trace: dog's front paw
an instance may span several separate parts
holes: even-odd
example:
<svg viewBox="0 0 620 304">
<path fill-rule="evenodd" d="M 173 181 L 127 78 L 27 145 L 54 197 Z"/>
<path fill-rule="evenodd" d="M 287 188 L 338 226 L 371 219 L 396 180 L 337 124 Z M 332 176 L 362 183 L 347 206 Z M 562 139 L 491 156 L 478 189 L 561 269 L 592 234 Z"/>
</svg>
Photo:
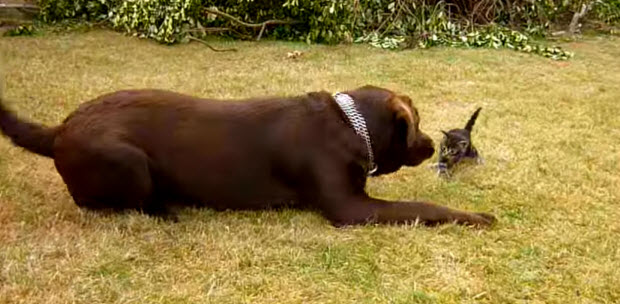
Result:
<svg viewBox="0 0 620 304">
<path fill-rule="evenodd" d="M 497 222 L 497 220 L 495 216 L 489 213 L 477 212 L 478 213 L 474 213 L 472 218 L 473 218 L 472 224 L 476 225 L 477 226 L 490 226 Z"/>
</svg>

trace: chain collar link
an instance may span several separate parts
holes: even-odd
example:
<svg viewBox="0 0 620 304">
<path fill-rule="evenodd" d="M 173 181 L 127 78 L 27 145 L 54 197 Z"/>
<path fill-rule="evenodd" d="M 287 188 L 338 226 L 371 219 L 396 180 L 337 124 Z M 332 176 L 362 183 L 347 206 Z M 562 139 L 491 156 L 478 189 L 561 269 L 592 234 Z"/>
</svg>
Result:
<svg viewBox="0 0 620 304">
<path fill-rule="evenodd" d="M 367 175 L 371 175 L 377 170 L 377 166 L 374 161 L 374 154 L 372 148 L 370 136 L 363 116 L 359 112 L 352 97 L 346 94 L 338 92 L 333 97 L 338 105 L 344 113 L 356 134 L 363 138 L 366 145 L 368 157 L 368 166 L 366 167 Z"/>
</svg>

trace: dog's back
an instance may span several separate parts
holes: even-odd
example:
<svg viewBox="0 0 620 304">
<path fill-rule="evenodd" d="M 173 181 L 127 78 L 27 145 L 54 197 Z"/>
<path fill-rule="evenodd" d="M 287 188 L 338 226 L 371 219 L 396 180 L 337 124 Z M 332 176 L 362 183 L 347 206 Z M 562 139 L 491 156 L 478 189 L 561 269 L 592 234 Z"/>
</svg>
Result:
<svg viewBox="0 0 620 304">
<path fill-rule="evenodd" d="M 77 203 L 87 207 L 145 208 L 147 203 L 153 196 L 164 199 L 179 198 L 189 202 L 199 202 L 215 208 L 258 208 L 270 204 L 289 203 L 298 199 L 297 179 L 302 178 L 310 157 L 321 154 L 321 144 L 326 136 L 335 136 L 335 132 L 323 132 L 319 130 L 329 126 L 333 114 L 320 99 L 304 97 L 227 101 L 201 99 L 171 92 L 155 90 L 130 90 L 108 94 L 82 105 L 55 129 L 50 156 L 54 158 L 56 166 Z M 124 201 L 114 200 L 118 196 L 132 198 Z"/>
</svg>

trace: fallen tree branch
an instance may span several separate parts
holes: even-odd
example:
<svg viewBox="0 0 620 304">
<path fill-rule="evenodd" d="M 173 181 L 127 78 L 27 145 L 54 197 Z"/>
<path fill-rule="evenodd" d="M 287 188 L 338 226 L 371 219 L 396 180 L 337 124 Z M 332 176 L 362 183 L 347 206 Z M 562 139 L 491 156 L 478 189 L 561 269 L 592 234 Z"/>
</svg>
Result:
<svg viewBox="0 0 620 304">
<path fill-rule="evenodd" d="M 218 49 L 211 46 L 210 44 L 203 40 L 195 37 L 191 36 L 188 35 L 187 38 L 191 40 L 197 41 L 205 45 L 212 50 L 216 52 L 236 52 L 237 50 L 236 48 L 224 49 Z"/>
<path fill-rule="evenodd" d="M 202 27 L 204 28 L 199 28 L 189 29 L 184 32 L 200 32 L 204 33 L 209 32 L 221 32 L 228 31 L 232 30 L 230 28 L 216 27 L 208 27 L 206 28 Z"/>
<path fill-rule="evenodd" d="M 594 3 L 594 1 L 593 1 L 588 4 L 582 4 L 581 10 L 576 12 L 575 12 L 569 25 L 569 27 L 568 32 L 572 35 L 574 35 L 577 29 L 577 27 L 579 20 L 580 19 L 586 15 L 591 8 Z"/>
<path fill-rule="evenodd" d="M 279 19 L 268 20 L 261 23 L 248 23 L 241 20 L 229 14 L 214 9 L 204 8 L 207 13 L 216 15 L 234 22 L 238 24 L 246 27 L 255 28 L 261 28 L 259 34 L 256 39 L 258 42 L 261 38 L 267 25 L 288 25 L 300 23 L 299 21 L 293 20 L 277 20 Z"/>
</svg>

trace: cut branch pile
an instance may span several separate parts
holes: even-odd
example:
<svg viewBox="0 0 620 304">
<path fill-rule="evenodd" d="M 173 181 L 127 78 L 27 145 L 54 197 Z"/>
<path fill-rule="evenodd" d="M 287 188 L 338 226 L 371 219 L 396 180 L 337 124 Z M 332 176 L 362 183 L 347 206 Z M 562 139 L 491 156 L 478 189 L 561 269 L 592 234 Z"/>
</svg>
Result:
<svg viewBox="0 0 620 304">
<path fill-rule="evenodd" d="M 265 30 L 268 25 L 287 25 L 298 24 L 300 21 L 292 20 L 276 20 L 278 19 L 269 20 L 259 23 L 248 23 L 241 20 L 231 15 L 221 11 L 209 8 L 206 8 L 205 11 L 206 13 L 215 15 L 223 18 L 245 27 L 254 28 L 260 28 L 259 34 L 256 38 L 257 42 L 260 40 Z"/>
</svg>

